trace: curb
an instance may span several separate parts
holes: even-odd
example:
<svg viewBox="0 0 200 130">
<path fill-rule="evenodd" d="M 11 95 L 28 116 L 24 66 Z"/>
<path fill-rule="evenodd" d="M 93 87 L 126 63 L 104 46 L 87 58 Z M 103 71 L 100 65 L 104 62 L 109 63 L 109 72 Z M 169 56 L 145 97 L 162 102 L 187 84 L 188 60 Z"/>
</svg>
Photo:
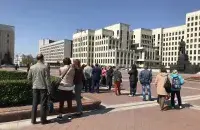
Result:
<svg viewBox="0 0 200 130">
<path fill-rule="evenodd" d="M 31 117 L 31 108 L 30 108 L 26 110 L 21 110 L 21 111 L 18 109 L 14 111 L 4 112 L 0 113 L 0 123 L 5 122 L 16 121 L 26 119 L 30 119 Z M 86 102 L 83 102 L 83 111 L 93 110 L 101 108 L 100 107 L 101 101 L 99 100 L 97 100 L 93 98 L 89 97 L 90 100 Z M 64 113 L 71 113 L 76 112 L 76 105 L 73 104 L 72 109 L 69 111 L 65 105 L 64 109 Z M 47 116 L 53 115 L 57 115 L 58 114 L 57 112 L 59 108 L 58 104 L 55 104 L 54 102 L 54 106 L 55 112 L 51 113 L 52 114 L 47 114 Z M 39 108 L 40 109 L 39 105 L 38 104 L 37 117 L 40 117 L 40 112 Z M 19 108 L 27 107 L 28 106 L 23 106 Z"/>
</svg>

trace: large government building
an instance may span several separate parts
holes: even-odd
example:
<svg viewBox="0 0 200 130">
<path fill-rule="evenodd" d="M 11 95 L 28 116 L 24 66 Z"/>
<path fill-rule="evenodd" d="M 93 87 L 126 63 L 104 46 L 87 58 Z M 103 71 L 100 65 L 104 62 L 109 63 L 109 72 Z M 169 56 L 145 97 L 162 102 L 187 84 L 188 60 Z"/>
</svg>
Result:
<svg viewBox="0 0 200 130">
<path fill-rule="evenodd" d="M 110 26 L 95 30 L 80 30 L 73 34 L 73 53 L 72 57 L 76 59 L 80 59 L 82 63 L 87 64 L 87 63 L 92 64 L 98 63 L 104 65 L 108 65 L 126 67 L 128 67 L 135 62 L 138 66 L 143 67 L 144 65 L 148 65 L 154 67 L 161 65 L 161 64 L 167 67 L 176 63 L 178 59 L 178 53 L 179 42 L 183 39 L 186 44 L 186 51 L 192 64 L 200 65 L 200 11 L 194 11 L 196 12 L 187 13 L 186 16 L 184 25 L 176 26 L 177 27 L 164 28 L 148 29 L 142 28 L 131 30 L 128 24 L 121 23 L 115 24 Z"/>
<path fill-rule="evenodd" d="M 46 64 L 55 65 L 59 63 L 63 63 L 62 62 L 65 57 L 70 57 L 71 59 L 72 55 L 72 42 L 71 40 L 63 39 L 65 40 L 55 41 L 48 39 L 41 39 L 43 40 L 39 40 L 39 52 L 43 54 L 45 59 L 45 62 Z"/>
<path fill-rule="evenodd" d="M 0 65 L 3 63 L 1 63 L 3 59 L 4 59 L 6 55 L 10 55 L 10 59 L 9 59 L 13 64 L 14 58 L 14 53 L 15 37 L 15 28 L 12 26 L 0 24 Z"/>
</svg>

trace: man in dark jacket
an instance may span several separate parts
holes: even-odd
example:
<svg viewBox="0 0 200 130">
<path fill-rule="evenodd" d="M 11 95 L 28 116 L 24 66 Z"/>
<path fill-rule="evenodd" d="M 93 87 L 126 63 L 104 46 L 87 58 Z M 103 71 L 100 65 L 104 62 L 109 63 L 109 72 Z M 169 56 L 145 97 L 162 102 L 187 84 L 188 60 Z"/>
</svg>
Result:
<svg viewBox="0 0 200 130">
<path fill-rule="evenodd" d="M 141 71 L 139 77 L 140 82 L 142 86 L 142 89 L 143 101 L 146 101 L 146 88 L 147 90 L 148 96 L 148 100 L 151 101 L 152 100 L 151 97 L 151 89 L 150 85 L 152 81 L 152 73 L 149 71 L 147 66 L 145 66 L 144 70 Z"/>
<path fill-rule="evenodd" d="M 130 95 L 129 96 L 131 97 L 135 95 L 136 93 L 137 88 L 138 76 L 138 72 L 137 68 L 135 64 L 133 64 L 131 70 L 127 73 L 131 76 L 129 78 L 130 84 Z"/>
<path fill-rule="evenodd" d="M 113 70 L 113 67 L 112 69 L 111 65 L 107 71 L 107 75 L 106 73 L 107 77 L 107 81 L 106 79 L 107 83 L 107 84 L 109 88 L 110 91 L 112 86 Z"/>
<path fill-rule="evenodd" d="M 94 88 L 98 94 L 99 92 L 99 84 L 101 77 L 101 69 L 98 64 L 95 64 L 95 66 L 92 71 L 92 92 L 94 92 Z"/>
</svg>

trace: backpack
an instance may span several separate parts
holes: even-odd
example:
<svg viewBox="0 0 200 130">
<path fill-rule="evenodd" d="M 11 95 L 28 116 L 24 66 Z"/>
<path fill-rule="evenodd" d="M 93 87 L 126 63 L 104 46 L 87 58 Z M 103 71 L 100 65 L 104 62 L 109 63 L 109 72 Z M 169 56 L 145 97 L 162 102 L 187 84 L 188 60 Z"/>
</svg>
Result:
<svg viewBox="0 0 200 130">
<path fill-rule="evenodd" d="M 177 76 L 178 77 L 173 77 L 172 80 L 172 88 L 175 89 L 180 89 L 181 87 L 181 83 L 179 77 Z"/>
<path fill-rule="evenodd" d="M 168 77 L 168 74 L 167 77 L 165 81 L 164 87 L 167 93 L 171 93 L 171 85 L 170 81 Z"/>
</svg>

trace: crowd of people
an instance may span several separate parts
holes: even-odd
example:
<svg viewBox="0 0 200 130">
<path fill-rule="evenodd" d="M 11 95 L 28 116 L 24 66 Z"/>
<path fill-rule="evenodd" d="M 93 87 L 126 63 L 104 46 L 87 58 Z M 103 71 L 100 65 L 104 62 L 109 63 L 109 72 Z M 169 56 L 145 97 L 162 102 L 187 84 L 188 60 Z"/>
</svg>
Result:
<svg viewBox="0 0 200 130">
<path fill-rule="evenodd" d="M 73 110 L 72 109 L 72 101 L 74 97 L 77 104 L 77 112 L 75 115 L 79 117 L 83 114 L 82 110 L 83 108 L 81 100 L 81 93 L 83 89 L 86 92 L 96 93 L 100 93 L 100 85 L 108 88 L 109 92 L 114 84 L 114 91 L 117 96 L 121 95 L 121 90 L 120 86 L 122 82 L 122 75 L 118 67 L 111 67 L 113 66 L 105 67 L 100 67 L 97 63 L 95 66 L 87 64 L 81 66 L 81 62 L 77 59 L 72 62 L 70 58 L 63 58 L 63 66 L 59 68 L 59 74 L 61 81 L 57 89 L 57 97 L 59 104 L 59 109 L 57 119 L 62 120 L 64 111 L 64 102 L 67 101 L 69 111 Z M 33 86 L 33 100 L 31 121 L 34 125 L 36 122 L 37 105 L 40 103 L 40 107 L 41 123 L 44 124 L 48 123 L 47 116 L 47 110 L 48 96 L 51 95 L 51 89 L 52 85 L 50 82 L 50 66 L 44 65 L 44 56 L 41 54 L 37 54 L 37 62 L 34 66 L 33 64 L 28 71 L 28 79 L 32 82 Z M 156 77 L 155 82 L 155 86 L 157 89 L 158 99 L 157 101 L 160 105 L 161 110 L 167 110 L 168 104 L 167 106 L 166 102 L 171 96 L 171 107 L 174 108 L 175 104 L 174 99 L 176 94 L 178 101 L 179 108 L 183 108 L 182 107 L 180 92 L 181 88 L 184 82 L 183 78 L 182 78 L 175 69 L 172 74 L 168 74 L 165 68 L 161 68 L 160 73 Z M 143 101 L 152 101 L 151 93 L 152 71 L 148 69 L 147 65 L 140 73 L 138 73 L 137 66 L 133 64 L 130 71 L 128 71 L 130 84 L 130 97 L 136 96 L 137 87 L 138 81 L 142 85 L 142 89 Z M 72 118 L 71 116 L 68 116 L 68 120 Z M 170 87 L 170 92 L 166 89 Z M 146 98 L 146 90 L 147 92 L 148 98 Z"/>
</svg>

